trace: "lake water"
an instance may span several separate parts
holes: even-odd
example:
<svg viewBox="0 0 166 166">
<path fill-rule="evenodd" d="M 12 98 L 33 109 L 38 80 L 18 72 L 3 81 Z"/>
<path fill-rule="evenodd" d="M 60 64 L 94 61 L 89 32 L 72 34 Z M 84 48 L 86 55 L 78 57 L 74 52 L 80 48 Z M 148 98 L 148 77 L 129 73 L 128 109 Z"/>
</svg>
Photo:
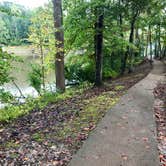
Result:
<svg viewBox="0 0 166 166">
<path fill-rule="evenodd" d="M 18 56 L 22 58 L 24 62 L 22 63 L 13 63 L 13 65 L 15 68 L 12 72 L 12 74 L 11 74 L 15 79 L 16 84 L 18 85 L 22 92 L 25 97 L 30 96 L 35 97 L 39 96 L 38 95 L 36 91 L 33 87 L 31 87 L 29 82 L 28 79 L 28 74 L 31 70 L 30 64 L 35 63 L 40 63 L 40 54 L 38 50 L 33 48 L 32 46 L 19 46 L 17 47 L 13 46 L 15 47 L 12 47 L 2 48 L 9 53 L 13 53 Z M 54 71 L 50 71 L 46 76 L 46 84 L 47 88 L 54 88 L 55 82 L 55 76 Z M 20 92 L 19 91 L 13 83 L 11 82 L 12 83 L 5 84 L 5 86 L 3 88 L 9 91 L 15 96 L 20 96 Z"/>
</svg>

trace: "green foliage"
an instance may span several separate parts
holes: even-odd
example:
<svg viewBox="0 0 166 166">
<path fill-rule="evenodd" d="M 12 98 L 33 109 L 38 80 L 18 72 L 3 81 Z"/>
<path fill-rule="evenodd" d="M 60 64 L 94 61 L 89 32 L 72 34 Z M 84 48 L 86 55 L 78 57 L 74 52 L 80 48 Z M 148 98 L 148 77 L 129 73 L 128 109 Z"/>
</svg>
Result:
<svg viewBox="0 0 166 166">
<path fill-rule="evenodd" d="M 120 85 L 116 85 L 118 86 L 115 86 L 115 90 L 118 91 L 120 91 L 124 89 L 125 87 Z"/>
<path fill-rule="evenodd" d="M 31 18 L 31 23 L 32 23 L 29 28 L 29 36 L 28 40 L 39 49 L 40 61 L 41 66 L 42 82 L 43 90 L 45 87 L 45 76 L 48 71 L 53 68 L 54 64 L 55 46 L 54 32 L 53 17 L 52 6 L 53 5 L 49 4 L 44 7 L 37 8 L 34 12 L 32 17 Z M 38 91 L 39 93 L 39 88 Z"/>
<path fill-rule="evenodd" d="M 25 104 L 17 105 L 9 105 L 2 109 L 0 109 L 0 122 L 8 122 L 13 120 L 19 117 L 28 113 L 34 109 L 42 109 L 48 105 L 49 103 L 53 103 L 57 102 L 61 100 L 64 100 L 71 97 L 76 94 L 80 94 L 85 90 L 93 86 L 92 85 L 92 84 L 85 82 L 78 86 L 72 88 L 68 88 L 65 92 L 66 93 L 54 93 L 46 92 L 41 96 L 40 97 L 35 99 L 33 98 L 27 98 Z"/>
<path fill-rule="evenodd" d="M 10 92 L 6 92 L 4 89 L 0 89 L 0 102 L 3 103 L 12 103 L 15 99 L 11 93 Z"/>
<path fill-rule="evenodd" d="M 35 141 L 40 142 L 41 142 L 45 139 L 43 138 L 44 136 L 43 135 L 39 133 L 36 133 L 32 135 L 32 137 Z"/>
<path fill-rule="evenodd" d="M 7 83 L 11 80 L 10 73 L 12 69 L 12 65 L 11 64 L 14 59 L 14 57 L 6 52 L 2 51 L 2 48 L 0 48 L 0 86 L 1 86 L 6 83 Z"/>
<path fill-rule="evenodd" d="M 110 77 L 115 78 L 120 74 L 123 62 L 127 62 L 126 68 L 130 66 L 130 64 L 137 65 L 141 63 L 144 58 L 143 56 L 145 48 L 149 46 L 149 26 L 151 26 L 152 43 L 156 43 L 158 49 L 160 43 L 163 47 L 165 44 L 165 25 L 164 18 L 165 4 L 163 1 L 133 0 L 105 1 L 97 0 L 86 1 L 74 0 L 64 0 L 63 2 L 65 43 L 65 70 L 66 78 L 71 81 L 76 80 L 81 82 L 86 81 L 93 82 L 95 77 L 95 46 L 94 39 L 96 31 L 95 28 L 95 24 L 97 19 L 96 10 L 100 7 L 104 12 L 103 44 L 104 45 L 103 54 L 103 77 L 106 78 Z M 52 4 L 50 3 L 42 8 L 37 9 L 31 13 L 20 6 L 8 2 L 0 3 L 0 44 L 14 44 L 12 45 L 20 44 L 26 40 L 27 36 L 29 37 L 29 41 L 40 49 L 42 63 L 39 65 L 32 65 L 32 70 L 29 74 L 30 85 L 34 87 L 40 95 L 42 93 L 42 89 L 44 74 L 48 69 L 54 65 L 55 45 Z M 30 100 L 24 106 L 12 107 L 6 111 L 1 111 L 4 113 L 0 117 L 9 120 L 17 117 L 27 112 L 31 109 L 37 106 L 42 107 L 48 102 L 53 102 L 57 100 L 72 96 L 73 92 L 68 91 L 64 94 L 58 94 L 46 93 L 40 97 L 40 100 Z M 12 68 L 11 64 L 13 60 L 13 56 L 8 54 L 0 49 L 0 87 L 7 83 L 12 79 L 10 75 Z M 12 96 L 7 92 L 2 89 L 0 92 L 0 97 L 3 102 L 13 100 Z M 134 41 L 130 43 L 131 24 L 134 18 L 135 20 L 133 37 Z M 120 17 L 122 17 L 122 21 L 120 24 Z M 125 59 L 125 55 L 129 56 Z M 134 33 L 137 29 L 137 34 Z M 29 18 L 31 15 L 31 21 Z"/>
<path fill-rule="evenodd" d="M 52 10 L 50 10 L 52 6 L 48 5 L 43 8 L 41 7 L 35 10 L 32 17 L 31 18 L 31 23 L 32 23 L 29 28 L 29 41 L 31 42 L 38 47 L 42 46 L 41 45 L 46 48 L 48 48 L 52 43 L 53 45 L 54 39 L 54 32 L 53 19 L 53 15 Z"/>
<path fill-rule="evenodd" d="M 115 78 L 120 74 L 115 71 L 109 68 L 104 68 L 103 75 L 104 78 Z"/>
<path fill-rule="evenodd" d="M 95 67 L 93 59 L 86 55 L 69 55 L 66 59 L 65 69 L 66 73 L 66 77 L 67 79 L 73 81 L 71 80 L 76 80 L 81 82 L 86 81 L 94 82 L 92 81 L 94 81 Z"/>
<path fill-rule="evenodd" d="M 15 4 L 11 2 L 2 2 L 4 3 L 0 3 L 0 40 L 0 44 L 7 45 L 19 45 L 27 42 L 26 38 L 28 37 L 28 28 L 30 24 L 30 11 L 29 11 L 22 6 Z"/>
<path fill-rule="evenodd" d="M 32 70 L 29 74 L 28 77 L 29 77 L 30 85 L 34 88 L 35 88 L 36 91 L 40 94 L 41 94 L 41 90 L 42 80 L 42 73 L 41 66 L 37 64 L 31 64 Z"/>
<path fill-rule="evenodd" d="M 84 106 L 82 111 L 73 110 L 74 113 L 75 111 L 75 115 L 73 119 L 66 123 L 67 122 L 62 123 L 63 128 L 56 133 L 62 140 L 67 138 L 67 136 L 73 137 L 77 137 L 77 134 L 81 131 L 83 131 L 87 133 L 91 131 L 101 119 L 110 108 L 116 104 L 119 100 L 119 98 L 118 97 L 114 98 L 112 98 L 112 93 L 111 95 L 109 90 L 108 92 L 103 93 L 96 97 L 90 99 L 84 100 L 81 102 L 85 105 Z M 89 127 L 90 126 L 92 127 Z"/>
<path fill-rule="evenodd" d="M 13 69 L 14 68 L 12 64 L 14 62 L 22 62 L 21 58 L 19 58 L 11 54 L 7 54 L 9 53 L 3 51 L 1 47 L 0 49 L 0 102 L 3 103 L 10 103 L 10 104 L 14 102 L 16 102 L 16 100 L 13 95 L 9 92 L 4 90 L 3 86 L 7 83 L 8 83 L 14 80 L 15 79 L 11 76 L 11 72 Z"/>
</svg>

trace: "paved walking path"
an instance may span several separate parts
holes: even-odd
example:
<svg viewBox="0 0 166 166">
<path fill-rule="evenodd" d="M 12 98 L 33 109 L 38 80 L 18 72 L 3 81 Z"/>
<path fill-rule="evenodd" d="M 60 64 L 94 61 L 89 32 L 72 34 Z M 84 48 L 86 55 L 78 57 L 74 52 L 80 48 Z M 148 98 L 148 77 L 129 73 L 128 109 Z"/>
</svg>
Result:
<svg viewBox="0 0 166 166">
<path fill-rule="evenodd" d="M 158 61 L 154 61 L 154 68 L 148 76 L 130 89 L 127 94 L 123 96 L 118 104 L 108 112 L 95 130 L 90 136 L 83 146 L 79 151 L 73 158 L 69 165 L 72 166 L 159 166 L 158 156 L 157 143 L 155 137 L 155 121 L 153 117 L 153 100 L 154 100 L 152 92 L 158 81 L 164 79 L 164 65 Z"/>
</svg>

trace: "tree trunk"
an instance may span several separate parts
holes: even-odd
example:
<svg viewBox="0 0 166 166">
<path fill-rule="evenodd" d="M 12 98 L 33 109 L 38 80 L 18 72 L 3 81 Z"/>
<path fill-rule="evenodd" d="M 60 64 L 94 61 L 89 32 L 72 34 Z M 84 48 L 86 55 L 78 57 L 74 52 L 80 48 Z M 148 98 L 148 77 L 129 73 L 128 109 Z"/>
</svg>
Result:
<svg viewBox="0 0 166 166">
<path fill-rule="evenodd" d="M 158 49 L 160 59 L 161 57 L 161 43 L 160 39 L 161 35 L 161 28 L 159 23 L 158 26 Z"/>
<path fill-rule="evenodd" d="M 166 46 L 163 45 L 163 46 L 161 54 L 161 59 L 164 58 L 166 58 Z"/>
<path fill-rule="evenodd" d="M 136 16 L 132 18 L 134 19 L 131 21 L 130 32 L 129 42 L 132 44 L 133 44 L 134 38 L 134 29 L 136 20 Z M 130 62 L 129 71 L 130 74 L 133 70 L 133 51 L 129 46 L 128 49 L 129 56 L 130 60 L 129 58 L 130 61 L 129 64 Z"/>
<path fill-rule="evenodd" d="M 58 91 L 64 92 L 65 90 L 65 84 L 64 67 L 64 39 L 63 22 L 62 5 L 62 1 L 60 0 L 53 0 L 54 18 L 55 35 L 56 45 L 55 65 L 56 83 L 56 87 Z"/>
<path fill-rule="evenodd" d="M 138 52 L 135 52 L 135 57 L 141 56 L 139 55 L 141 54 L 140 47 L 140 39 L 138 27 L 136 27 L 135 32 L 135 44 L 138 49 Z"/>
<path fill-rule="evenodd" d="M 152 54 L 152 38 L 151 29 L 151 25 L 149 25 L 149 36 L 150 50 L 150 63 L 152 64 L 153 59 Z"/>
<path fill-rule="evenodd" d="M 145 55 L 146 58 L 148 58 L 148 49 L 149 39 L 149 35 L 147 30 L 146 42 Z"/>
<path fill-rule="evenodd" d="M 44 56 L 42 44 L 40 42 L 40 47 L 39 45 L 40 48 L 41 58 L 42 72 L 42 80 L 43 88 L 45 91 L 45 73 L 44 60 Z"/>
<path fill-rule="evenodd" d="M 155 37 L 155 58 L 157 58 L 158 54 L 158 50 L 157 47 L 158 49 L 157 40 L 157 30 L 156 28 Z"/>
<path fill-rule="evenodd" d="M 96 71 L 95 84 L 97 86 L 101 86 L 102 84 L 102 72 L 103 56 L 103 33 L 104 21 L 104 17 L 103 13 L 102 8 L 101 9 L 97 9 L 96 13 L 97 15 L 97 20 L 95 24 L 95 35 L 94 39 L 95 51 L 96 67 Z"/>
<path fill-rule="evenodd" d="M 144 44 L 145 39 L 144 36 L 144 31 L 142 29 L 141 38 L 142 41 L 141 46 L 141 56 L 145 57 L 144 56 L 145 47 Z"/>
<path fill-rule="evenodd" d="M 125 68 L 126 63 L 125 65 L 126 60 L 125 59 L 125 55 L 123 51 L 120 52 L 121 56 L 121 75 L 123 75 L 125 71 L 125 70 L 126 66 Z M 123 27 L 123 17 L 121 12 L 119 15 L 119 21 L 120 31 L 121 29 L 120 35 L 123 40 L 124 37 L 123 30 L 122 25 Z M 119 0 L 119 9 L 121 7 L 121 3 L 123 3 L 123 0 Z"/>
</svg>

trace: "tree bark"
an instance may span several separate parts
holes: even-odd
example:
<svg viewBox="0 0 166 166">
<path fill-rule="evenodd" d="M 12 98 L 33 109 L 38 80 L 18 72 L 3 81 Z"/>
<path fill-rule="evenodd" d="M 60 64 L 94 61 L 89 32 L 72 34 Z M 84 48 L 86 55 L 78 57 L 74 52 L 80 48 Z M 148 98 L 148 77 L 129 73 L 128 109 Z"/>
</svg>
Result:
<svg viewBox="0 0 166 166">
<path fill-rule="evenodd" d="M 142 40 L 141 47 L 141 56 L 145 57 L 144 56 L 144 52 L 145 50 L 144 41 L 145 43 L 144 32 L 142 28 L 141 39 Z"/>
<path fill-rule="evenodd" d="M 155 37 L 155 58 L 157 58 L 158 54 L 158 49 L 157 38 L 157 33 L 158 35 L 157 30 L 156 28 Z"/>
<path fill-rule="evenodd" d="M 95 24 L 95 35 L 94 39 L 95 51 L 96 67 L 96 68 L 95 85 L 97 86 L 101 86 L 102 84 L 102 73 L 103 57 L 103 35 L 104 19 L 104 15 L 102 9 L 95 9 L 97 10 L 96 12 L 97 16 L 97 20 Z"/>
<path fill-rule="evenodd" d="M 45 73 L 44 60 L 44 56 L 42 44 L 41 45 L 41 42 L 39 47 L 40 47 L 41 58 L 42 72 L 42 78 L 43 88 L 45 91 Z"/>
<path fill-rule="evenodd" d="M 161 43 L 160 39 L 161 35 L 161 28 L 159 23 L 158 26 L 158 49 L 160 59 L 161 57 Z"/>
<path fill-rule="evenodd" d="M 126 59 L 125 61 L 125 55 L 123 51 L 120 52 L 121 56 L 121 75 L 123 75 L 125 71 L 125 63 Z M 120 33 L 121 38 L 123 39 L 124 37 L 122 25 L 123 25 L 123 17 L 121 12 L 119 15 L 119 24 L 121 32 Z M 123 0 L 119 0 L 119 7 L 121 7 L 121 5 L 123 2 Z"/>
<path fill-rule="evenodd" d="M 128 55 L 130 59 L 130 63 L 129 72 L 132 72 L 132 67 L 133 63 L 132 65 L 132 60 L 133 56 L 132 58 L 133 54 L 131 49 L 128 45 L 127 47 L 127 51 L 125 52 L 124 61 L 122 65 L 122 71 L 124 72 L 126 68 L 126 65 L 128 57 Z M 129 43 L 133 44 L 134 38 L 134 29 L 136 20 L 138 15 L 138 11 L 133 15 L 130 25 L 130 30 Z"/>
<path fill-rule="evenodd" d="M 56 87 L 58 91 L 64 92 L 65 90 L 65 84 L 64 67 L 64 39 L 63 22 L 62 5 L 62 1 L 60 0 L 53 0 L 54 18 L 55 35 L 56 45 L 55 43 L 56 49 L 55 61 L 55 65 L 56 83 Z"/>
<path fill-rule="evenodd" d="M 138 50 L 138 52 L 135 52 L 135 57 L 137 57 L 141 55 L 140 41 L 139 30 L 137 26 L 135 29 L 135 44 Z"/>
<path fill-rule="evenodd" d="M 147 32 L 146 40 L 146 44 L 145 53 L 145 57 L 148 58 L 148 49 L 149 39 L 149 35 L 147 30 L 146 34 Z"/>
<path fill-rule="evenodd" d="M 153 60 L 152 53 L 152 38 L 151 29 L 151 25 L 149 25 L 148 29 L 149 27 L 149 36 L 150 50 L 150 62 L 152 65 L 152 58 Z"/>
<path fill-rule="evenodd" d="M 132 20 L 131 23 L 130 28 L 130 32 L 129 43 L 133 44 L 134 40 L 134 31 L 136 19 L 137 15 L 134 15 Z M 133 61 L 132 63 L 133 59 L 133 50 L 129 47 L 128 46 L 129 59 L 130 57 L 129 61 L 130 59 L 129 73 L 133 71 Z"/>
</svg>

